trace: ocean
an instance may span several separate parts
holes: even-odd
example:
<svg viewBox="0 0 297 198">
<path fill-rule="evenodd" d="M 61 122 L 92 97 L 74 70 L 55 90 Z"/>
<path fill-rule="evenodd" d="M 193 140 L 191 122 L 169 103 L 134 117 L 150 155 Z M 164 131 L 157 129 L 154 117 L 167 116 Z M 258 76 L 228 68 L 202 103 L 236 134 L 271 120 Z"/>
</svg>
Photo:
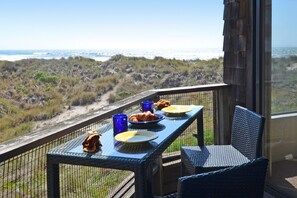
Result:
<svg viewBox="0 0 297 198">
<path fill-rule="evenodd" d="M 120 54 L 130 57 L 143 57 L 151 59 L 158 56 L 170 59 L 174 58 L 180 60 L 192 60 L 196 59 L 207 60 L 214 58 L 218 58 L 223 56 L 223 52 L 222 49 L 214 48 L 206 48 L 204 49 L 146 49 L 111 49 L 89 50 L 0 50 L 0 60 L 17 61 L 17 60 L 34 58 L 41 59 L 56 59 L 72 57 L 80 56 L 84 57 L 91 58 L 98 61 L 105 61 L 115 55 Z M 297 56 L 297 47 L 279 47 L 272 49 L 272 57 L 278 57 Z"/>
<path fill-rule="evenodd" d="M 286 57 L 293 56 L 297 56 L 297 47 L 276 47 L 272 48 L 272 57 L 275 58 Z"/>
<path fill-rule="evenodd" d="M 147 58 L 152 59 L 157 56 L 171 59 L 188 60 L 198 59 L 205 60 L 222 57 L 223 53 L 222 49 L 212 48 L 206 49 L 150 49 L 111 49 L 89 50 L 0 50 L 0 60 L 17 61 L 17 60 L 33 58 L 44 59 L 56 59 L 80 56 L 94 59 L 98 61 L 105 61 L 115 55 L 120 54 L 130 57 L 143 57 Z"/>
</svg>

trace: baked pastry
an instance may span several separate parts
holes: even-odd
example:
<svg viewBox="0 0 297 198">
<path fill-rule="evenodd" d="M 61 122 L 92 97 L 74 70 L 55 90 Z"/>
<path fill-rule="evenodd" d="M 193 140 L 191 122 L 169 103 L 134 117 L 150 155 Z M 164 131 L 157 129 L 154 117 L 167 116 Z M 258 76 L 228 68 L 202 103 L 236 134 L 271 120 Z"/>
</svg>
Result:
<svg viewBox="0 0 297 198">
<path fill-rule="evenodd" d="M 157 109 L 161 110 L 163 108 L 167 107 L 171 105 L 169 100 L 161 99 L 154 105 L 158 108 Z"/>
<path fill-rule="evenodd" d="M 145 112 L 136 114 L 131 114 L 133 115 L 129 116 L 128 120 L 134 122 L 147 121 L 152 121 L 160 119 L 155 115 L 149 111 Z"/>
<path fill-rule="evenodd" d="M 101 150 L 102 145 L 99 139 L 99 138 L 101 135 L 101 134 L 94 130 L 92 131 L 90 131 L 87 138 L 83 141 L 82 146 L 83 144 L 83 150 L 86 152 L 91 152 L 91 153 Z"/>
</svg>

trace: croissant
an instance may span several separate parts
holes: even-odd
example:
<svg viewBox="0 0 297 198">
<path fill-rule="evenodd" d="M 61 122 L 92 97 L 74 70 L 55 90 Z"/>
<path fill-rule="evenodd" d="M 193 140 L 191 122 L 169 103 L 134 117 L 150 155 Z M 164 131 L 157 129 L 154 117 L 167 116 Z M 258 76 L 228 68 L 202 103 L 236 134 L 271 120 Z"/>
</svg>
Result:
<svg viewBox="0 0 297 198">
<path fill-rule="evenodd" d="M 99 139 L 99 137 L 102 135 L 96 131 L 91 131 L 90 133 L 89 131 L 88 137 L 84 140 L 82 144 L 83 146 L 83 150 L 86 152 L 92 152 L 90 153 L 101 150 L 102 145 Z"/>
<path fill-rule="evenodd" d="M 131 114 L 133 115 L 129 116 L 129 120 L 133 122 L 148 121 L 158 120 L 159 118 L 155 115 L 149 111 L 147 111 L 147 112 L 135 114 Z"/>
<path fill-rule="evenodd" d="M 163 108 L 167 107 L 171 105 L 169 100 L 161 99 L 156 103 L 156 105 L 157 109 L 161 110 Z"/>
</svg>

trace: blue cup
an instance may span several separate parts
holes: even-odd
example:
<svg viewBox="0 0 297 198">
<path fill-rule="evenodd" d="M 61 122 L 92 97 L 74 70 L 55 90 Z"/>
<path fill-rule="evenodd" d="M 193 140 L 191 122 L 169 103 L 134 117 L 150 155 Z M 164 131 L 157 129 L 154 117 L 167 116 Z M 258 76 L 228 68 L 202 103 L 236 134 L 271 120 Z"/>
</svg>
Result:
<svg viewBox="0 0 297 198">
<path fill-rule="evenodd" d="M 147 100 L 146 101 L 142 101 L 141 104 L 141 111 L 144 112 L 151 111 L 149 112 L 153 113 L 153 103 L 154 105 L 153 101 Z"/>
<path fill-rule="evenodd" d="M 115 114 L 113 117 L 113 126 L 114 136 L 120 133 L 128 130 L 128 128 L 127 115 L 125 114 Z"/>
</svg>

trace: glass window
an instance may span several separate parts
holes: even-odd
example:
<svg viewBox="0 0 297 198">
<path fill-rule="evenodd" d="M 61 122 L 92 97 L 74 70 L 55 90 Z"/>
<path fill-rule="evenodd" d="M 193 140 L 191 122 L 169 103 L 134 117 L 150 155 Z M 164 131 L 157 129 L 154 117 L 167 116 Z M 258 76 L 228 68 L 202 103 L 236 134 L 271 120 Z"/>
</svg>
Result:
<svg viewBox="0 0 297 198">
<path fill-rule="evenodd" d="M 297 26 L 296 22 L 297 14 L 296 10 L 297 6 L 297 1 L 287 0 L 273 0 L 272 9 L 272 60 L 271 64 L 272 68 L 271 72 L 272 88 L 272 103 L 271 110 L 273 114 L 280 113 L 288 112 L 297 111 L 297 42 L 297 38 L 296 34 L 297 30 Z"/>
<path fill-rule="evenodd" d="M 287 0 L 271 0 L 272 10 L 272 25 L 271 34 L 272 38 L 271 55 L 271 65 L 269 65 L 267 71 L 271 72 L 268 78 L 271 83 L 267 83 L 266 90 L 271 90 L 271 94 L 270 98 L 271 102 L 271 108 L 269 102 L 266 103 L 266 107 L 270 108 L 271 116 L 268 116 L 266 128 L 267 132 L 267 148 L 266 153 L 268 153 L 270 161 L 270 169 L 268 182 L 277 191 L 290 197 L 297 197 L 297 129 L 297 55 L 297 38 L 296 34 L 297 30 L 297 1 Z"/>
</svg>

